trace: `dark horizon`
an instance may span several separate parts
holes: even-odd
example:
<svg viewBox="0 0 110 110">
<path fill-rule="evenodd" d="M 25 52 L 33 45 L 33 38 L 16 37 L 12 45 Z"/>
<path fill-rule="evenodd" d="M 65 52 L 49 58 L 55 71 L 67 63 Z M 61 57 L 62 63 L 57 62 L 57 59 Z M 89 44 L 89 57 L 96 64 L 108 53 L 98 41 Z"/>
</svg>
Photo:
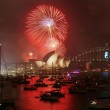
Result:
<svg viewBox="0 0 110 110">
<path fill-rule="evenodd" d="M 97 47 L 101 47 L 105 46 L 105 43 L 110 43 L 110 38 L 109 40 L 110 32 L 110 1 L 108 0 L 82 0 L 68 0 L 70 1 L 64 0 L 57 1 L 51 0 L 12 0 L 10 1 L 6 0 L 4 1 L 0 1 L 0 42 L 2 45 L 2 49 L 6 62 L 12 62 L 23 61 L 23 57 L 24 52 L 26 52 L 31 51 L 29 50 L 36 51 L 30 47 L 27 37 L 25 33 L 26 30 L 25 25 L 25 21 L 27 16 L 29 12 L 36 8 L 39 5 L 45 4 L 47 5 L 51 5 L 55 7 L 65 14 L 68 24 L 68 32 L 67 39 L 65 42 L 65 44 L 67 52 L 66 56 L 73 56 L 87 49 Z"/>
</svg>

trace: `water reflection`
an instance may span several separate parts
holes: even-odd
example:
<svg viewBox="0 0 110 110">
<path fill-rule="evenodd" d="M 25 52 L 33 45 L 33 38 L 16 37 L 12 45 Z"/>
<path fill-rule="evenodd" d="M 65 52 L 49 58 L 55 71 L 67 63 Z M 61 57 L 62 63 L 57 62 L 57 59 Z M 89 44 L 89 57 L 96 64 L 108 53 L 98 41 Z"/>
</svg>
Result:
<svg viewBox="0 0 110 110">
<path fill-rule="evenodd" d="M 47 91 L 53 90 L 52 89 L 52 83 L 53 85 L 54 81 L 49 81 L 46 77 L 44 80 L 44 83 L 45 81 L 47 85 L 48 83 L 48 87 L 38 87 L 37 90 L 31 91 L 24 91 L 23 89 L 23 85 L 19 85 L 18 88 L 18 97 L 16 102 L 17 108 L 19 110 L 58 110 L 56 109 L 61 110 L 59 109 L 64 110 L 88 110 L 88 100 L 89 102 L 90 98 L 93 98 L 99 95 L 99 92 L 95 92 L 84 94 L 70 94 L 68 90 L 68 89 L 71 85 L 72 84 L 67 84 L 67 86 L 62 86 L 61 91 L 61 92 L 65 93 L 65 97 L 60 98 L 58 102 L 54 102 L 44 101 L 40 100 L 39 96 L 42 92 Z M 110 75 L 108 72 L 104 72 L 102 73 L 101 74 L 101 79 L 103 75 L 103 79 L 104 78 L 108 80 Z M 37 77 L 35 77 L 31 80 L 31 84 L 34 84 L 36 81 Z M 36 95 L 36 99 L 35 97 Z M 107 87 L 108 89 L 108 86 Z"/>
<path fill-rule="evenodd" d="M 65 110 L 85 110 L 86 108 L 87 100 L 86 95 L 70 95 L 68 92 L 68 91 L 67 87 L 65 87 L 61 88 L 65 91 L 65 96 L 64 98 L 60 98 L 59 101 L 60 102 L 53 102 L 55 103 L 49 102 L 45 102 L 39 99 L 40 98 L 35 98 L 36 95 L 39 95 L 40 91 L 44 90 L 41 88 L 40 88 L 36 91 L 24 91 L 22 90 L 22 86 L 20 86 L 21 91 L 20 92 L 19 97 L 16 103 L 17 103 L 17 106 L 18 110 L 37 110 L 35 109 L 42 110 L 58 110 L 56 109 L 60 110 L 58 109 Z M 45 89 L 46 91 L 46 88 Z"/>
<path fill-rule="evenodd" d="M 101 73 L 104 78 L 108 79 L 110 75 L 110 73 L 108 72 L 103 72 Z"/>
<path fill-rule="evenodd" d="M 68 84 L 67 86 L 62 86 L 61 91 L 65 93 L 65 97 L 60 98 L 58 102 L 54 102 L 54 103 L 46 101 L 45 101 L 40 100 L 40 98 L 35 98 L 35 96 L 38 96 L 39 97 L 39 94 L 44 91 L 48 91 L 52 89 L 51 83 L 54 83 L 46 80 L 47 82 L 45 83 L 51 84 L 47 87 L 40 87 L 36 89 L 38 90 L 32 91 L 24 91 L 23 89 L 23 85 L 20 85 L 18 88 L 18 98 L 16 102 L 16 103 L 18 110 L 60 110 L 58 109 L 65 110 L 86 110 L 87 108 L 87 95 L 83 94 L 77 95 L 79 94 L 72 94 L 74 95 L 69 94 L 68 88 L 72 85 Z M 33 79 L 31 83 L 34 83 L 36 79 Z"/>
</svg>

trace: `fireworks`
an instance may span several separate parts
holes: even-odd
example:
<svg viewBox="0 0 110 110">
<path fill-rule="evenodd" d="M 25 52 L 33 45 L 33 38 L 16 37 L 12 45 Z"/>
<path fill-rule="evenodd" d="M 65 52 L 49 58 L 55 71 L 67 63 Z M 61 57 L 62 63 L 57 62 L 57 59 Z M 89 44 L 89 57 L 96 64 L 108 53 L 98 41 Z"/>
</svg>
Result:
<svg viewBox="0 0 110 110">
<path fill-rule="evenodd" d="M 28 15 L 26 22 L 26 28 L 27 28 L 26 32 L 33 46 L 34 45 L 37 49 L 38 52 L 39 50 L 39 56 L 43 56 L 49 52 L 51 51 L 55 51 L 59 53 L 63 57 L 66 51 L 66 49 L 64 45 L 65 44 L 63 44 L 67 37 L 67 29 L 68 25 L 64 14 L 59 10 L 55 8 L 52 6 L 41 5 L 41 6 L 36 7 L 36 9 L 30 12 Z"/>
<path fill-rule="evenodd" d="M 53 38 L 49 38 L 46 42 L 45 44 L 47 48 L 51 50 L 51 51 L 56 50 L 57 47 L 58 49 L 59 44 L 60 44 L 58 40 Z"/>
<path fill-rule="evenodd" d="M 66 52 L 66 46 L 65 48 L 64 44 L 60 43 L 60 44 L 56 50 L 56 51 L 59 55 L 64 57 L 64 56 Z"/>
<path fill-rule="evenodd" d="M 37 41 L 38 42 L 44 43 L 44 41 L 48 39 L 50 36 L 50 38 L 54 38 L 60 41 L 64 42 L 65 38 L 66 40 L 67 30 L 67 22 L 65 18 L 65 15 L 60 11 L 52 6 L 48 6 L 42 5 L 40 7 L 39 5 L 36 9 L 29 13 L 29 17 L 27 17 L 26 28 L 27 26 L 27 31 L 28 35 L 32 37 L 32 39 Z"/>
</svg>

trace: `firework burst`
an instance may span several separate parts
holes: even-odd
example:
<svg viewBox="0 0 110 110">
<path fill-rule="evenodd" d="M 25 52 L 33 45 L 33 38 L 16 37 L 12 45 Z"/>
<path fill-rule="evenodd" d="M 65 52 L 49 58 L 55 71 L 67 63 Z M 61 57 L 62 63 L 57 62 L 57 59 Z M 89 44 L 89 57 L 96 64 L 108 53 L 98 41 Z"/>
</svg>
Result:
<svg viewBox="0 0 110 110">
<path fill-rule="evenodd" d="M 64 44 L 60 43 L 58 47 L 55 51 L 57 51 L 55 52 L 59 54 L 59 55 L 64 57 L 66 53 L 66 46 L 65 48 Z"/>
<path fill-rule="evenodd" d="M 47 41 L 46 39 L 45 46 L 52 51 L 57 49 L 59 45 L 60 44 L 58 40 L 54 38 L 49 38 Z"/>
<path fill-rule="evenodd" d="M 26 23 L 27 31 L 27 32 L 32 41 L 39 42 L 42 44 L 49 38 L 53 38 L 58 40 L 60 42 L 64 42 L 67 36 L 67 29 L 68 25 L 64 14 L 60 11 L 52 6 L 41 5 L 41 6 L 36 7 L 36 9 L 29 13 L 29 17 L 28 15 Z"/>
</svg>

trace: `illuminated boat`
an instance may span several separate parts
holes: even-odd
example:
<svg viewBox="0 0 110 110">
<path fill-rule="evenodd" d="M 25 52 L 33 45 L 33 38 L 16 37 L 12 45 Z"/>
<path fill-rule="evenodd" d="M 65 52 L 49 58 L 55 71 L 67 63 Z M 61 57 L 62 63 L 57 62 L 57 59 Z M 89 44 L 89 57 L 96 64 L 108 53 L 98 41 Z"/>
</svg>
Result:
<svg viewBox="0 0 110 110">
<path fill-rule="evenodd" d="M 41 100 L 48 101 L 53 101 L 51 102 L 55 101 L 59 101 L 59 98 L 56 96 L 51 94 L 53 93 L 50 92 L 44 92 L 46 93 L 42 93 L 40 96 Z"/>
<path fill-rule="evenodd" d="M 56 82 L 55 82 L 52 87 L 55 88 L 61 88 L 61 84 Z"/>
<path fill-rule="evenodd" d="M 66 95 L 59 90 L 61 89 L 56 89 L 54 90 L 47 92 L 52 94 L 51 95 L 59 97 L 64 97 Z"/>
<path fill-rule="evenodd" d="M 105 110 L 107 110 L 105 109 L 110 110 L 110 97 L 106 97 L 108 98 L 101 98 L 93 99 L 93 100 L 89 102 L 88 108 L 91 109 L 96 109 Z"/>
</svg>

